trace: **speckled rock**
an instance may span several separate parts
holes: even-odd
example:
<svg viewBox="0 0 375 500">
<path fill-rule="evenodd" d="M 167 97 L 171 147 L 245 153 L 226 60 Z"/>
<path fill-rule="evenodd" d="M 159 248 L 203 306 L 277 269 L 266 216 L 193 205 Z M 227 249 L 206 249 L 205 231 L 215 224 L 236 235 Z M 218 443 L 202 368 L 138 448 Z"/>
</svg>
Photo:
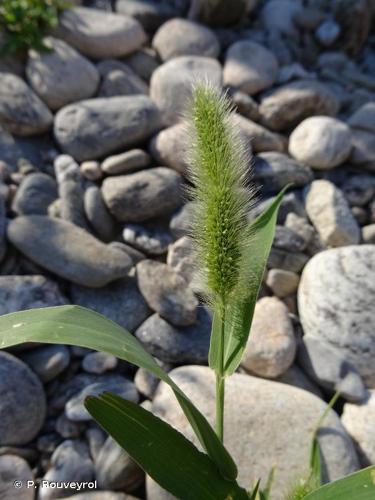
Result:
<svg viewBox="0 0 375 500">
<path fill-rule="evenodd" d="M 186 174 L 188 166 L 186 159 L 187 152 L 189 143 L 188 143 L 185 123 L 179 123 L 177 124 L 162 130 L 151 139 L 150 144 L 150 152 L 157 162 L 161 165 L 165 165 L 174 169 L 181 174 Z"/>
<path fill-rule="evenodd" d="M 29 215 L 33 214 L 42 215 L 47 215 L 48 207 L 57 197 L 57 185 L 55 180 L 49 175 L 42 173 L 33 173 L 25 177 L 18 188 L 12 203 L 12 208 L 18 215 Z"/>
</svg>

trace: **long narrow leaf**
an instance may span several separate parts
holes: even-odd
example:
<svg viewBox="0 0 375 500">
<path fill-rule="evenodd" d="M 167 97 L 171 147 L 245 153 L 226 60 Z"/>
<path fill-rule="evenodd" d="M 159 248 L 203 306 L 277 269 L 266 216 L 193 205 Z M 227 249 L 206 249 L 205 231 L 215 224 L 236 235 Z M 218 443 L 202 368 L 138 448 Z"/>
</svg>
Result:
<svg viewBox="0 0 375 500">
<path fill-rule="evenodd" d="M 140 466 L 150 476 L 162 487 L 178 498 L 189 500 L 222 500 L 229 499 L 244 500 L 248 498 L 246 492 L 234 481 L 228 481 L 221 476 L 217 468 L 210 458 L 199 450 L 179 432 L 162 420 L 139 406 L 110 393 L 106 393 L 99 397 L 87 397 L 85 404 L 86 408 L 93 417 L 113 438 Z"/>
<path fill-rule="evenodd" d="M 158 365 L 150 354 L 146 352 L 140 342 L 128 332 L 115 323 L 98 313 L 79 306 L 69 305 L 23 311 L 0 316 L 0 349 L 27 342 L 42 342 L 46 343 L 75 345 L 109 353 L 138 366 L 146 369 L 168 384 L 172 389 L 201 444 L 218 467 L 224 477 L 231 479 L 235 479 L 237 475 L 237 469 L 233 460 L 218 438 L 207 420 L 173 381 Z"/>
</svg>

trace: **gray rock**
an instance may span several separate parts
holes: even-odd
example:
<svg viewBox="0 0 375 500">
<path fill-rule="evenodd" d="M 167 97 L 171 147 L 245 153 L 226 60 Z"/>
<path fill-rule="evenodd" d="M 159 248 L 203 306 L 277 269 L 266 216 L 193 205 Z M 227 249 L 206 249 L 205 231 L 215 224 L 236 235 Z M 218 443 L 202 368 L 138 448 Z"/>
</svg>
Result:
<svg viewBox="0 0 375 500">
<path fill-rule="evenodd" d="M 220 0 L 215 2 L 202 2 L 198 0 L 193 0 L 191 3 L 188 15 L 190 19 L 196 20 L 213 26 L 229 26 L 237 23 L 246 17 L 247 13 L 254 9 L 257 1 L 251 0 L 232 0 L 230 4 L 224 0 Z"/>
<path fill-rule="evenodd" d="M 134 265 L 138 263 L 140 261 L 146 258 L 146 257 L 143 253 L 131 246 L 121 242 L 117 241 L 114 241 L 110 243 L 109 244 L 110 247 L 118 249 L 128 254 L 129 256 L 132 260 Z"/>
<path fill-rule="evenodd" d="M 274 381 L 294 386 L 303 390 L 308 391 L 323 399 L 322 393 L 318 386 L 308 378 L 306 374 L 294 363 L 287 371 Z"/>
<path fill-rule="evenodd" d="M 42 384 L 36 375 L 22 362 L 12 355 L 5 352 L 0 352 L 0 393 L 2 396 L 0 402 L 0 446 L 7 445 L 23 445 L 29 443 L 38 433 L 43 425 L 46 413 L 46 400 Z M 17 324 L 12 326 L 16 328 Z"/>
<path fill-rule="evenodd" d="M 130 2 L 126 0 L 116 0 L 116 8 L 117 12 L 130 16 L 138 20 L 142 25 L 146 31 L 152 33 L 156 31 L 162 23 L 173 17 L 180 17 L 186 10 L 186 0 L 176 3 L 177 2 L 160 3 L 159 1 L 151 0 L 143 1 L 145 0 L 133 0 Z"/>
<path fill-rule="evenodd" d="M 194 289 L 193 282 L 197 270 L 197 266 L 194 243 L 191 237 L 184 236 L 169 246 L 167 258 L 167 264 L 185 279 Z"/>
<path fill-rule="evenodd" d="M 161 255 L 166 253 L 169 245 L 173 242 L 172 236 L 166 228 L 160 225 L 151 224 L 148 226 L 144 226 L 136 224 L 125 224 L 122 235 L 125 242 L 143 252 L 150 255 Z"/>
<path fill-rule="evenodd" d="M 226 54 L 223 75 L 224 85 L 229 85 L 239 89 L 251 95 L 255 94 L 272 86 L 276 80 L 278 72 L 278 63 L 273 53 L 261 45 L 249 40 L 241 40 L 230 46 Z"/>
<path fill-rule="evenodd" d="M 295 17 L 302 9 L 300 2 L 291 0 L 270 0 L 263 8 L 261 12 L 261 18 L 265 26 L 268 30 L 270 32 L 276 31 L 283 35 L 291 36 L 292 37 L 297 35 L 297 31 L 295 23 Z"/>
<path fill-rule="evenodd" d="M 32 173 L 32 174 L 25 176 L 18 189 L 12 203 L 12 210 L 18 214 L 23 215 L 30 215 L 34 214 L 43 215 L 47 215 L 48 207 L 57 197 L 57 186 L 55 180 L 47 174 L 41 173 Z"/>
<path fill-rule="evenodd" d="M 191 230 L 191 226 L 193 213 L 194 209 L 193 203 L 188 202 L 178 211 L 172 216 L 170 223 L 170 229 L 173 236 L 177 239 L 183 236 L 190 234 Z"/>
<path fill-rule="evenodd" d="M 375 171 L 375 134 L 373 133 L 358 129 L 352 129 L 352 143 L 353 147 L 352 152 L 350 158 L 351 163 L 365 167 L 372 171 Z"/>
<path fill-rule="evenodd" d="M 2 315 L 17 311 L 37 308 L 54 306 L 67 304 L 67 300 L 60 291 L 57 284 L 43 276 L 36 275 L 16 276 L 0 276 L 0 315 Z"/>
<path fill-rule="evenodd" d="M 117 176 L 106 178 L 102 185 L 102 192 L 104 200 L 107 206 L 116 219 L 123 222 L 140 222 L 160 216 L 166 215 L 176 210 L 181 203 L 181 176 L 174 171 L 164 167 L 159 167 L 121 176 Z"/>
<path fill-rule="evenodd" d="M 283 499 L 293 483 L 305 475 L 309 457 L 311 441 L 311 432 L 322 413 L 327 406 L 323 401 L 308 392 L 288 385 L 239 374 L 235 374 L 226 381 L 226 413 L 224 434 L 227 448 L 232 455 L 239 468 L 239 483 L 244 486 L 251 484 L 259 477 L 267 477 L 271 468 L 275 467 L 273 490 L 274 500 Z M 343 428 L 337 415 L 331 410 L 318 437 L 322 450 L 323 476 L 325 481 L 338 478 L 358 468 L 358 460 L 351 440 Z M 173 379 L 200 409 L 210 422 L 214 421 L 215 406 L 214 399 L 215 387 L 214 374 L 206 367 L 187 366 L 176 369 L 171 372 Z M 157 391 L 153 406 L 154 411 L 195 443 L 197 442 L 182 412 L 166 384 L 161 383 Z M 151 497 L 166 499 L 163 495 Z"/>
<path fill-rule="evenodd" d="M 83 177 L 87 179 L 92 181 L 96 181 L 101 179 L 103 174 L 102 173 L 99 162 L 93 160 L 91 161 L 85 161 L 81 163 L 80 168 L 80 172 Z"/>
<path fill-rule="evenodd" d="M 362 207 L 368 203 L 373 199 L 375 192 L 375 177 L 371 175 L 361 174 L 363 175 L 354 175 L 344 182 L 341 188 L 347 200 L 351 206 L 358 206 Z"/>
<path fill-rule="evenodd" d="M 83 200 L 85 213 L 87 219 L 94 230 L 98 237 L 104 241 L 110 241 L 113 237 L 115 233 L 115 223 L 104 202 L 100 188 L 96 186 L 90 186 L 85 191 Z"/>
<path fill-rule="evenodd" d="M 144 48 L 140 50 L 129 56 L 125 60 L 126 64 L 141 78 L 148 83 L 153 73 L 159 65 L 158 59 L 154 51 L 150 48 Z"/>
<path fill-rule="evenodd" d="M 321 179 L 313 181 L 306 192 L 305 203 L 306 211 L 311 221 L 323 242 L 328 245 L 335 247 L 354 244 L 358 243 L 360 238 L 360 229 L 341 190 L 329 181 Z"/>
<path fill-rule="evenodd" d="M 34 489 L 26 487 L 27 481 L 33 481 L 34 477 L 29 465 L 23 458 L 10 454 L 9 455 L 5 454 L 5 455 L 0 456 L 0 498 L 4 499 L 21 500 L 34 500 Z M 21 484 L 21 488 L 14 487 L 15 481 L 20 481 Z"/>
<path fill-rule="evenodd" d="M 38 347 L 21 355 L 21 359 L 36 373 L 43 383 L 46 383 L 52 380 L 62 373 L 68 366 L 70 361 L 70 351 L 65 345 L 49 345 L 48 346 Z"/>
<path fill-rule="evenodd" d="M 132 264 L 131 259 L 123 252 L 107 246 L 82 229 L 68 222 L 43 216 L 22 216 L 15 219 L 8 225 L 8 237 L 13 245 L 30 259 L 42 267 L 64 278 L 81 285 L 95 287 L 101 287 L 116 279 L 126 276 Z"/>
<path fill-rule="evenodd" d="M 7 244 L 6 243 L 6 227 L 7 223 L 6 214 L 6 203 L 5 196 L 0 190 L 0 262 L 2 261 L 5 256 Z"/>
<path fill-rule="evenodd" d="M 238 126 L 244 140 L 248 142 L 254 152 L 275 151 L 283 152 L 286 148 L 286 141 L 285 137 L 270 131 L 258 124 L 240 115 L 236 114 L 233 116 L 236 128 Z"/>
<path fill-rule="evenodd" d="M 97 66 L 102 78 L 98 96 L 104 97 L 123 96 L 125 95 L 148 94 L 148 85 L 127 65 L 120 61 L 109 59 L 100 62 Z"/>
<path fill-rule="evenodd" d="M 375 245 L 361 245 L 328 250 L 315 255 L 304 269 L 299 288 L 298 299 L 300 318 L 306 338 L 311 337 L 318 340 L 322 346 L 329 347 L 354 365 L 368 386 L 374 388 L 375 380 L 375 373 L 373 360 L 375 347 L 374 331 L 372 327 L 374 320 L 374 293 Z"/>
<path fill-rule="evenodd" d="M 375 135 L 375 102 L 368 102 L 362 106 L 356 111 L 354 113 L 349 119 L 347 123 L 352 127 L 358 129 L 374 133 Z"/>
<path fill-rule="evenodd" d="M 50 395 L 48 403 L 51 410 L 55 412 L 60 412 L 64 409 L 66 402 L 85 388 L 85 387 L 98 381 L 99 377 L 96 375 L 84 373 L 80 373 L 55 386 L 54 390 Z M 87 349 L 78 347 L 71 347 L 71 354 L 75 357 L 82 357 L 91 351 Z"/>
<path fill-rule="evenodd" d="M 246 93 L 234 88 L 229 88 L 229 95 L 238 113 L 247 118 L 255 122 L 259 120 L 258 104 L 256 100 L 252 97 Z"/>
<path fill-rule="evenodd" d="M 150 84 L 150 94 L 151 98 L 162 112 L 165 124 L 170 125 L 177 122 L 185 110 L 192 91 L 192 85 L 199 81 L 208 81 L 215 87 L 221 88 L 222 78 L 221 74 L 222 72 L 219 62 L 211 58 L 199 56 L 182 56 L 173 59 L 159 66 L 153 73 Z"/>
<path fill-rule="evenodd" d="M 152 400 L 156 389 L 159 383 L 159 378 L 154 375 L 154 374 L 143 368 L 139 368 L 136 373 L 134 379 L 134 383 L 139 393 L 151 400 Z"/>
<path fill-rule="evenodd" d="M 300 250 L 305 250 L 313 239 L 315 234 L 314 228 L 310 225 L 306 218 L 302 217 L 298 215 L 291 211 L 286 217 L 285 223 L 285 227 L 292 230 L 292 231 L 300 236 L 304 242 L 303 246 Z"/>
<path fill-rule="evenodd" d="M 52 114 L 47 107 L 23 80 L 17 76 L 9 73 L 0 73 L 0 124 L 10 132 L 18 136 L 30 136 L 40 134 L 46 132 L 51 128 L 53 120 Z"/>
<path fill-rule="evenodd" d="M 150 307 L 161 316 L 175 325 L 180 326 L 186 326 L 195 323 L 197 319 L 197 315 L 198 301 L 194 295 L 192 289 L 188 287 L 184 278 L 178 274 L 166 264 L 148 260 L 143 260 L 137 264 L 136 270 L 139 289 Z"/>
<path fill-rule="evenodd" d="M 211 328 L 211 316 L 205 308 L 198 308 L 198 320 L 196 324 L 191 326 L 181 328 L 177 328 L 173 326 L 156 314 L 147 319 L 135 332 L 136 337 L 140 340 L 146 349 L 154 356 L 167 363 L 182 364 L 190 363 L 201 364 L 206 364 L 209 347 Z"/>
<path fill-rule="evenodd" d="M 101 168 L 104 173 L 108 175 L 115 175 L 127 173 L 131 171 L 138 170 L 150 166 L 151 162 L 150 156 L 144 151 L 140 149 L 134 149 L 120 154 L 111 156 L 106 158 L 101 164 Z"/>
<path fill-rule="evenodd" d="M 15 170 L 17 163 L 19 159 L 22 155 L 22 151 L 19 145 L 10 133 L 0 124 L 0 160 L 6 164 L 6 170 L 10 172 Z"/>
<path fill-rule="evenodd" d="M 295 293 L 297 291 L 299 282 L 299 275 L 293 272 L 280 269 L 271 269 L 267 274 L 266 283 L 268 287 L 272 290 L 273 294 L 280 298 L 283 298 Z"/>
<path fill-rule="evenodd" d="M 59 110 L 55 118 L 54 132 L 56 140 L 63 151 L 71 155 L 78 161 L 95 159 L 118 150 L 133 146 L 145 140 L 159 128 L 160 122 L 160 115 L 158 109 L 146 95 L 100 98 L 83 101 L 66 106 Z"/>
<path fill-rule="evenodd" d="M 96 59 L 123 57 L 139 49 L 146 42 L 146 37 L 141 25 L 134 19 L 124 15 L 120 15 L 91 8 L 76 7 L 64 10 L 59 19 L 59 25 L 55 31 L 57 36 L 61 38 L 85 55 L 91 58 Z"/>
<path fill-rule="evenodd" d="M 309 256 L 302 252 L 291 252 L 281 249 L 276 248 L 272 248 L 269 257 L 267 264 L 267 268 L 276 268 L 297 273 L 301 271 L 309 259 Z"/>
<path fill-rule="evenodd" d="M 46 51 L 38 51 L 30 48 L 26 69 L 26 73 L 28 80 L 36 93 L 48 106 L 51 110 L 56 110 L 69 103 L 89 98 L 95 94 L 99 81 L 99 73 L 93 64 L 81 55 L 77 51 L 62 40 L 51 37 L 47 37 L 43 42 L 52 50 Z"/>
<path fill-rule="evenodd" d="M 80 436 L 84 428 L 82 424 L 77 422 L 73 422 L 67 418 L 63 412 L 56 420 L 55 429 L 58 434 L 65 439 L 76 438 Z"/>
<path fill-rule="evenodd" d="M 332 46 L 339 36 L 340 34 L 340 25 L 333 20 L 327 19 L 319 25 L 315 31 L 315 35 L 317 39 L 323 46 L 328 47 Z"/>
<path fill-rule="evenodd" d="M 259 107 L 262 123 L 273 130 L 283 130 L 290 127 L 294 127 L 305 118 L 315 115 L 327 115 L 332 116 L 336 114 L 339 108 L 339 104 L 333 92 L 325 85 L 317 81 L 307 80 L 300 80 L 279 87 L 263 97 Z"/>
<path fill-rule="evenodd" d="M 102 374 L 108 371 L 115 369 L 118 363 L 118 359 L 113 355 L 103 352 L 94 352 L 86 355 L 83 359 L 82 363 L 82 367 L 86 372 L 91 373 L 98 374 Z"/>
<path fill-rule="evenodd" d="M 364 243 L 371 244 L 375 244 L 375 223 L 373 223 L 362 227 L 362 239 Z"/>
<path fill-rule="evenodd" d="M 284 226 L 276 225 L 274 238 L 273 243 L 273 247 L 291 252 L 298 252 L 304 250 L 306 245 L 305 241 L 299 234 L 295 232 L 291 229 Z"/>
<path fill-rule="evenodd" d="M 75 285 L 71 285 L 71 291 L 72 301 L 77 304 L 94 310 L 110 319 L 132 333 L 151 313 L 151 312 L 138 288 L 134 279 L 119 280 L 98 290 Z"/>
<path fill-rule="evenodd" d="M 289 140 L 289 151 L 292 156 L 298 160 L 318 170 L 324 170 L 333 168 L 343 163 L 348 157 L 351 151 L 351 133 L 349 127 L 344 123 L 334 118 L 323 116 L 313 116 L 302 121 L 293 131 Z"/>
<path fill-rule="evenodd" d="M 187 159 L 189 141 L 187 140 L 186 125 L 185 123 L 179 123 L 177 124 L 162 130 L 157 134 L 153 138 L 150 142 L 150 152 L 158 164 L 167 166 L 172 168 L 183 175 L 187 173 L 188 166 Z"/>
</svg>

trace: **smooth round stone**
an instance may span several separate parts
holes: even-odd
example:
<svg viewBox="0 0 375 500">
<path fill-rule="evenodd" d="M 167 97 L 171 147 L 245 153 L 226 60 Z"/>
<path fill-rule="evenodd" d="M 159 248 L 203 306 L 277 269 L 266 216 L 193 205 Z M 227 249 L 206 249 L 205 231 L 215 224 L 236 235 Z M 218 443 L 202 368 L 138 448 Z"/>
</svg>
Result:
<svg viewBox="0 0 375 500">
<path fill-rule="evenodd" d="M 183 236 L 186 236 L 190 234 L 192 229 L 192 218 L 194 214 L 194 207 L 192 202 L 188 202 L 181 207 L 172 217 L 170 223 L 170 229 L 173 236 L 177 239 Z"/>
<path fill-rule="evenodd" d="M 180 175 L 171 169 L 163 167 L 158 167 L 126 175 L 109 177 L 105 179 L 102 185 L 102 192 L 104 200 L 109 210 L 119 222 L 140 222 L 160 216 L 168 215 L 177 209 L 181 203 L 181 190 L 182 179 Z"/>
<path fill-rule="evenodd" d="M 299 278 L 298 274 L 290 271 L 286 271 L 281 269 L 271 269 L 267 275 L 266 283 L 267 285 L 277 297 L 282 298 L 286 297 L 289 295 L 293 294 L 297 291 L 299 282 Z"/>
<path fill-rule="evenodd" d="M 362 227 L 362 239 L 364 243 L 371 244 L 375 244 L 375 223 L 373 223 Z"/>
<path fill-rule="evenodd" d="M 125 224 L 122 235 L 125 242 L 130 245 L 143 252 L 150 255 L 161 255 L 166 253 L 169 245 L 173 242 L 172 236 L 166 227 L 159 225 L 151 224 L 147 226 L 144 226 L 136 224 Z"/>
<path fill-rule="evenodd" d="M 36 375 L 30 370 L 28 366 L 10 354 L 4 352 L 0 352 L 0 392 L 1 396 L 0 403 L 0 446 L 7 445 L 23 445 L 28 443 L 33 440 L 40 430 L 44 422 L 46 411 L 46 400 L 42 384 Z M 14 328 L 17 328 L 17 323 L 15 323 Z"/>
<path fill-rule="evenodd" d="M 261 18 L 265 26 L 269 32 L 277 31 L 284 35 L 291 36 L 297 36 L 298 32 L 294 20 L 298 13 L 302 12 L 302 8 L 299 1 L 291 0 L 271 0 L 265 4 L 261 12 Z"/>
<path fill-rule="evenodd" d="M 352 164 L 362 166 L 368 169 L 373 172 L 375 171 L 375 134 L 370 132 L 358 129 L 352 129 L 352 141 L 353 147 L 352 152 L 350 158 Z"/>
<path fill-rule="evenodd" d="M 98 374 L 102 374 L 108 371 L 115 369 L 118 363 L 118 359 L 113 355 L 103 352 L 94 352 L 86 355 L 83 359 L 82 363 L 82 367 L 86 372 L 91 373 Z"/>
<path fill-rule="evenodd" d="M 18 188 L 12 203 L 12 210 L 18 214 L 23 215 L 33 215 L 31 214 L 43 215 L 47 214 L 49 205 L 57 198 L 57 185 L 55 180 L 49 175 L 42 173 L 33 173 L 25 177 Z"/>
<path fill-rule="evenodd" d="M 374 133 L 375 135 L 375 102 L 368 102 L 360 107 L 349 119 L 347 123 L 352 127 L 355 128 Z"/>
<path fill-rule="evenodd" d="M 50 51 L 38 51 L 30 48 L 26 69 L 26 75 L 31 85 L 36 93 L 48 106 L 51 110 L 56 110 L 69 103 L 89 98 L 94 95 L 99 83 L 99 74 L 95 66 L 72 47 L 63 41 L 52 37 L 47 37 L 44 41 L 45 45 L 49 47 Z"/>
<path fill-rule="evenodd" d="M 131 171 L 138 170 L 147 167 L 151 164 L 151 158 L 146 152 L 141 149 L 133 149 L 120 154 L 111 156 L 105 159 L 101 164 L 101 169 L 105 174 L 110 175 L 115 175 L 127 173 Z"/>
<path fill-rule="evenodd" d="M 27 488 L 26 486 L 28 481 L 33 481 L 34 477 L 29 465 L 23 458 L 10 454 L 9 455 L 5 454 L 5 455 L 0 456 L 0 498 L 4 499 L 19 500 L 34 500 L 34 488 Z M 15 481 L 19 481 L 22 485 L 21 489 L 14 486 Z"/>
<path fill-rule="evenodd" d="M 126 64 L 141 78 L 145 81 L 149 83 L 152 74 L 159 65 L 159 62 L 154 50 L 146 47 L 140 50 L 129 56 L 125 60 Z M 127 0 L 125 0 L 127 4 Z"/>
<path fill-rule="evenodd" d="M 162 130 L 155 135 L 150 142 L 149 148 L 151 154 L 158 164 L 167 166 L 175 170 L 183 175 L 187 174 L 188 164 L 186 159 L 187 157 L 189 143 L 187 139 L 186 124 L 184 123 L 179 123 Z"/>
<path fill-rule="evenodd" d="M 13 134 L 19 136 L 31 136 L 41 134 L 48 131 L 51 127 L 53 122 L 53 117 L 48 108 L 23 80 L 17 76 L 9 73 L 0 73 L 0 124 L 7 130 Z"/>
<path fill-rule="evenodd" d="M 318 170 L 324 170 L 333 168 L 343 163 L 349 156 L 351 149 L 351 133 L 349 127 L 344 123 L 334 118 L 323 116 L 315 116 L 306 119 L 295 128 L 290 137 L 289 144 L 289 151 L 292 156 L 298 160 Z"/>
<path fill-rule="evenodd" d="M 65 345 L 48 345 L 47 346 L 39 347 L 33 349 L 23 354 L 21 358 L 38 376 L 43 383 L 46 383 L 52 380 L 62 373 L 68 366 L 70 361 L 70 351 Z"/>
<path fill-rule="evenodd" d="M 316 338 L 322 347 L 326 346 L 344 357 L 355 366 L 369 388 L 375 388 L 375 366 L 373 362 L 375 351 L 375 333 L 372 326 L 375 320 L 374 300 L 375 296 L 375 245 L 355 245 L 341 248 L 327 250 L 316 255 L 309 261 L 303 271 L 298 293 L 298 302 L 301 323 L 306 336 Z"/>
<path fill-rule="evenodd" d="M 127 65 L 120 61 L 110 59 L 99 62 L 97 66 L 101 76 L 101 83 L 98 95 L 104 97 L 110 97 L 124 95 L 148 94 L 148 85 Z"/>
<path fill-rule="evenodd" d="M 196 252 L 194 241 L 191 237 L 183 236 L 169 246 L 167 258 L 167 264 L 179 274 L 190 284 L 194 279 L 197 271 Z"/>
<path fill-rule="evenodd" d="M 146 42 L 146 36 L 139 22 L 132 18 L 124 15 L 120 15 L 92 8 L 77 7 L 64 10 L 60 16 L 59 21 L 59 26 L 55 29 L 56 35 L 64 40 L 85 55 L 94 59 L 98 59 L 123 57 L 139 49 Z"/>
<path fill-rule="evenodd" d="M 104 241 L 110 241 L 113 239 L 115 232 L 115 223 L 104 202 L 100 188 L 96 186 L 89 186 L 84 193 L 84 208 L 87 219 L 91 225 L 98 237 Z"/>
<path fill-rule="evenodd" d="M 220 46 L 215 34 L 208 28 L 203 25 L 184 19 L 175 18 L 168 21 L 161 26 L 156 33 L 152 41 L 152 45 L 159 55 L 163 62 L 178 56 L 194 55 L 217 58 L 220 51 Z"/>
<path fill-rule="evenodd" d="M 230 46 L 226 54 L 223 75 L 224 85 L 229 85 L 239 89 L 251 95 L 255 94 L 272 86 L 276 80 L 278 73 L 278 63 L 273 53 L 258 43 L 247 40 L 241 40 Z"/>
<path fill-rule="evenodd" d="M 226 400 L 224 426 L 224 433 L 226 446 L 239 468 L 238 482 L 245 487 L 253 483 L 260 477 L 265 478 L 273 466 L 275 470 L 273 489 L 274 500 L 284 499 L 292 483 L 305 476 L 309 461 L 311 441 L 311 433 L 322 413 L 327 407 L 323 401 L 306 391 L 288 385 L 240 374 L 235 374 L 226 381 Z M 319 433 L 318 438 L 322 449 L 323 477 L 332 481 L 357 469 L 359 465 L 352 442 L 334 411 L 329 410 L 324 426 L 324 432 Z M 215 381 L 213 372 L 208 367 L 184 366 L 169 373 L 177 384 L 208 419 L 213 425 L 215 412 Z M 197 445 L 197 440 L 173 395 L 165 383 L 160 383 L 153 402 L 153 409 L 156 413 Z M 164 494 L 156 495 L 153 488 L 148 492 L 149 498 L 168 499 Z"/>
<path fill-rule="evenodd" d="M 132 261 L 125 252 L 109 247 L 82 229 L 66 221 L 51 218 L 44 216 L 21 216 L 13 220 L 8 227 L 8 238 L 14 246 L 30 259 L 42 267 L 72 282 L 91 287 L 101 287 L 115 280 L 126 276 L 132 265 Z"/>
<path fill-rule="evenodd" d="M 254 152 L 275 151 L 283 152 L 286 148 L 286 141 L 285 137 L 270 131 L 258 124 L 238 114 L 234 114 L 233 117 L 235 126 L 239 128 L 241 134 L 244 140 L 248 142 L 249 146 Z"/>
<path fill-rule="evenodd" d="M 89 180 L 94 181 L 100 180 L 102 177 L 102 171 L 101 171 L 99 162 L 95 161 L 85 161 L 81 163 L 80 168 L 80 172 L 83 177 Z"/>
<path fill-rule="evenodd" d="M 163 114 L 164 124 L 171 125 L 180 119 L 182 114 L 186 109 L 187 104 L 191 96 L 193 85 L 200 81 L 208 82 L 215 87 L 221 88 L 222 82 L 222 70 L 219 62 L 211 58 L 199 56 L 180 56 L 169 61 L 158 67 L 153 73 L 150 84 L 150 97 L 156 104 Z"/>
</svg>

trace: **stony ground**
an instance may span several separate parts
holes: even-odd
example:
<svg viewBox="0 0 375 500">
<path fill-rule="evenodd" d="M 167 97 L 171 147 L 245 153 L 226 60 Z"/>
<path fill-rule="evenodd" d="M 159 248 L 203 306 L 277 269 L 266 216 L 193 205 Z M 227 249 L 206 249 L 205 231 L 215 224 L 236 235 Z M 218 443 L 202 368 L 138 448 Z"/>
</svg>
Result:
<svg viewBox="0 0 375 500">
<path fill-rule="evenodd" d="M 65 11 L 47 41 L 52 50 L 41 54 L 31 50 L 25 59 L 6 58 L 0 61 L 0 314 L 28 308 L 73 303 L 96 309 L 132 332 L 174 377 L 191 398 L 213 419 L 213 380 L 206 363 L 211 321 L 210 312 L 199 302 L 199 291 L 188 233 L 191 207 L 184 196 L 186 138 L 181 117 L 192 83 L 201 77 L 227 90 L 237 110 L 235 121 L 253 152 L 252 173 L 261 200 L 255 211 L 261 211 L 284 184 L 294 183 L 284 200 L 247 350 L 240 370 L 227 385 L 226 444 L 239 464 L 241 482 L 246 487 L 276 464 L 275 500 L 306 470 L 311 432 L 333 390 L 340 389 L 343 397 L 328 418 L 321 438 L 326 478 L 333 479 L 375 461 L 375 105 L 375 36 L 371 34 L 371 2 L 364 0 L 282 0 L 258 1 L 231 0 L 215 10 L 208 2 L 173 0 L 156 2 L 118 0 L 111 5 L 103 1 Z M 74 499 L 121 500 L 135 498 L 170 499 L 99 429 L 83 408 L 84 395 L 110 390 L 146 406 L 192 437 L 171 393 L 148 374 L 108 355 L 65 346 L 26 346 L 0 354 L 0 499 L 41 500 L 73 495 L 74 491 L 13 489 L 13 479 L 44 478 L 53 481 L 97 481 L 100 492 L 75 495 Z"/>
</svg>

